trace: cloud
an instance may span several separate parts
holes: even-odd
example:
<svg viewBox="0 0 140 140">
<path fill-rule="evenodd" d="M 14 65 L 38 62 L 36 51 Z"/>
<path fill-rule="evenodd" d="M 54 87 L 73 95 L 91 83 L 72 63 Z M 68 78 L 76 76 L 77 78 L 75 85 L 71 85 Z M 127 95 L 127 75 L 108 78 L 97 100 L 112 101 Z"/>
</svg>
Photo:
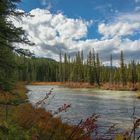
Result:
<svg viewBox="0 0 140 140">
<path fill-rule="evenodd" d="M 138 7 L 135 7 L 135 11 L 138 12 L 136 11 L 140 11 L 140 6 L 136 6 Z"/>
<path fill-rule="evenodd" d="M 140 0 L 135 0 L 136 3 L 139 3 L 140 1 Z"/>
<path fill-rule="evenodd" d="M 132 36 L 138 32 L 140 27 L 140 19 L 134 14 L 119 15 L 113 20 L 108 23 L 99 23 L 99 28 L 98 26 L 99 33 L 103 35 L 103 37 L 99 39 L 94 38 L 92 39 L 87 39 L 88 29 L 91 25 L 94 26 L 93 21 L 86 21 L 82 19 L 77 19 L 69 18 L 61 13 L 52 14 L 49 10 L 45 9 L 35 9 L 30 12 L 33 17 L 29 17 L 24 16 L 21 21 L 17 20 L 13 20 L 14 24 L 19 27 L 23 27 L 23 28 L 27 33 L 30 40 L 36 44 L 35 46 L 31 46 L 20 44 L 20 47 L 28 49 L 32 51 L 39 57 L 46 57 L 53 58 L 57 60 L 59 59 L 59 55 L 60 51 L 70 54 L 73 57 L 76 51 L 82 50 L 84 51 L 84 55 L 87 56 L 88 52 L 93 48 L 99 53 L 101 58 L 104 63 L 108 63 L 110 54 L 113 54 L 114 61 L 119 59 L 120 51 L 123 50 L 126 58 L 128 61 L 132 55 L 134 59 L 140 60 L 139 54 L 140 46 L 140 40 L 136 40 L 132 41 L 133 40 L 128 39 L 128 36 Z"/>
<path fill-rule="evenodd" d="M 108 24 L 103 23 L 99 24 L 98 29 L 99 33 L 103 35 L 103 38 L 121 37 L 132 35 L 133 35 L 138 32 L 140 32 L 140 14 L 138 13 L 134 13 L 136 14 L 128 14 L 120 15 L 114 19 L 115 20 L 110 23 L 106 23 Z"/>
<path fill-rule="evenodd" d="M 49 0 L 41 0 L 42 5 L 46 6 L 48 1 Z"/>
<path fill-rule="evenodd" d="M 104 37 L 109 38 L 111 38 L 117 36 L 124 36 L 133 35 L 135 31 L 139 30 L 140 26 L 140 23 L 136 23 L 138 22 L 131 24 L 133 23 L 123 22 L 116 22 L 118 23 L 109 24 L 105 24 L 103 23 L 99 25 L 99 33 L 101 33 Z"/>
<path fill-rule="evenodd" d="M 43 6 L 45 6 L 45 10 L 46 9 L 50 10 L 52 7 L 52 1 L 50 0 L 41 0 L 42 7 Z"/>
<path fill-rule="evenodd" d="M 132 23 L 136 22 L 140 22 L 140 13 L 138 12 L 135 12 L 131 13 L 124 13 L 126 14 L 122 13 L 115 17 L 115 20 L 116 22 L 119 21 Z"/>
<path fill-rule="evenodd" d="M 59 53 L 61 49 L 65 51 L 69 50 L 67 49 L 74 50 L 76 47 L 77 40 L 79 40 L 82 38 L 86 37 L 88 31 L 88 27 L 92 24 L 92 21 L 85 21 L 81 19 L 76 19 L 68 18 L 61 13 L 53 14 L 49 13 L 51 12 L 47 10 L 37 9 L 35 9 L 30 12 L 31 15 L 35 15 L 32 17 L 26 17 L 25 15 L 20 23 L 19 20 L 14 20 L 14 24 L 19 27 L 23 27 L 23 28 L 27 33 L 29 35 L 29 39 L 35 43 L 36 45 L 41 47 L 47 51 L 47 50 L 52 51 L 52 52 L 57 54 Z"/>
</svg>

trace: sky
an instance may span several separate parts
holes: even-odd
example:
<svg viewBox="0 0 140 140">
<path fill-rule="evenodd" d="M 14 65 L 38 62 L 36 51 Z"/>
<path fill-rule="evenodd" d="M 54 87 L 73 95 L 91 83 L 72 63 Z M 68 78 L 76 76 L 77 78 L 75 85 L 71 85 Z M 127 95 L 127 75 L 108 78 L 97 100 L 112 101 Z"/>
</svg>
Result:
<svg viewBox="0 0 140 140">
<path fill-rule="evenodd" d="M 27 13 L 29 13 L 34 16 L 25 16 L 18 20 L 14 19 L 13 22 L 18 27 L 23 27 L 27 34 L 30 40 L 36 44 L 31 46 L 20 44 L 20 47 L 23 48 L 29 49 L 34 52 L 37 57 L 45 57 L 52 58 L 58 61 L 60 50 L 62 53 L 66 53 L 72 56 L 74 56 L 77 51 L 83 50 L 86 58 L 88 52 L 94 48 L 95 51 L 98 52 L 103 63 L 108 64 L 110 56 L 112 53 L 114 61 L 114 64 L 117 64 L 120 57 L 120 50 L 124 51 L 125 61 L 127 62 L 133 59 L 139 62 L 140 58 L 140 0 L 22 0 L 22 2 L 18 4 L 18 9 L 22 10 Z"/>
</svg>

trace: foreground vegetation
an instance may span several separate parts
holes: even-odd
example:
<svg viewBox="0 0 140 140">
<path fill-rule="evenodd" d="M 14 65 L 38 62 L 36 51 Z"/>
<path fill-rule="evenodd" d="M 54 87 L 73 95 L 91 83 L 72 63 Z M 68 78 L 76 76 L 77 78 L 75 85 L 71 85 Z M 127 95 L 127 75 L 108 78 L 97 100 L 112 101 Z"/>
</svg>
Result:
<svg viewBox="0 0 140 140">
<path fill-rule="evenodd" d="M 33 108 L 31 104 L 27 102 L 27 98 L 25 92 L 26 92 L 25 85 L 20 83 L 11 91 L 11 93 L 3 91 L 0 91 L 1 98 L 0 99 L 1 106 L 0 107 L 0 139 L 3 140 L 54 140 L 66 140 L 70 139 L 75 140 L 90 140 L 90 136 L 86 134 L 86 139 L 82 128 L 77 128 L 74 126 L 72 126 L 62 123 L 60 119 L 56 117 L 56 118 L 53 117 L 51 113 L 45 111 L 44 109 L 40 108 Z M 77 131 L 74 135 L 72 130 L 76 130 Z"/>
</svg>

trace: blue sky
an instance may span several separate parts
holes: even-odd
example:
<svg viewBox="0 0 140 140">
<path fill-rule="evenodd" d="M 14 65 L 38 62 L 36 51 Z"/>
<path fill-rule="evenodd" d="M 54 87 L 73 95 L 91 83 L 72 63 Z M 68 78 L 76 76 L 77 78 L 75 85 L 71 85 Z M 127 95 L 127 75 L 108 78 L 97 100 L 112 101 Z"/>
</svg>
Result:
<svg viewBox="0 0 140 140">
<path fill-rule="evenodd" d="M 63 50 L 72 54 L 77 50 L 85 49 L 85 55 L 87 55 L 87 50 L 91 49 L 95 44 L 95 49 L 104 56 L 102 57 L 106 63 L 108 59 L 107 57 L 109 50 L 113 50 L 109 52 L 113 54 L 116 59 L 120 50 L 126 51 L 126 58 L 129 59 L 129 56 L 127 56 L 127 52 L 129 55 L 132 51 L 133 59 L 139 60 L 137 53 L 139 49 L 140 42 L 139 37 L 140 39 L 140 19 L 138 19 L 140 16 L 140 0 L 23 0 L 18 6 L 18 8 L 23 10 L 26 12 L 30 12 L 36 14 L 41 13 L 40 18 L 44 18 L 43 14 L 49 15 L 53 18 L 60 17 L 61 14 L 60 22 L 64 23 L 64 21 L 69 21 L 63 24 L 63 28 L 66 25 L 65 32 L 62 32 L 58 28 L 54 30 L 62 38 L 55 38 L 55 44 L 51 42 L 47 44 L 43 43 L 39 43 L 37 46 L 38 50 L 33 50 L 36 52 L 41 52 L 36 54 L 39 56 L 44 56 L 43 52 L 40 51 L 48 50 L 48 57 L 57 58 L 57 49 L 63 48 Z M 70 34 L 66 34 L 67 38 L 63 39 L 66 31 L 67 33 L 67 24 L 73 26 L 69 30 L 75 30 L 74 33 L 78 35 L 74 37 Z M 38 22 L 36 26 L 42 26 L 43 29 L 53 27 L 49 25 L 53 22 L 51 18 L 50 23 L 43 21 L 43 24 Z M 31 32 L 29 30 L 33 32 L 36 30 L 28 27 L 27 32 Z M 81 23 L 82 30 L 79 30 L 77 25 Z M 73 45 L 73 47 L 68 47 L 68 41 L 70 45 Z M 27 19 L 23 18 L 26 22 L 26 26 L 27 28 Z M 49 13 L 43 13 L 43 11 L 48 11 Z M 116 45 L 112 43 L 116 41 Z M 126 43 L 128 46 L 127 48 L 125 47 Z M 55 48 L 52 49 L 52 46 L 55 46 Z M 36 18 L 39 22 L 41 20 Z M 106 54 L 102 54 L 104 52 L 108 53 Z M 48 35 L 50 33 L 46 31 Z M 102 45 L 102 48 L 98 47 Z M 42 35 L 40 34 L 38 38 Z M 46 36 L 46 40 L 48 39 Z M 45 48 L 44 46 L 48 46 Z M 24 23 L 23 27 L 25 26 Z M 57 24 L 54 25 L 58 26 Z M 55 27 L 51 28 L 54 29 Z"/>
<path fill-rule="evenodd" d="M 113 17 L 120 13 L 136 12 L 136 7 L 140 7 L 140 1 L 134 0 L 21 0 L 23 1 L 19 4 L 19 8 L 22 9 L 27 12 L 31 11 L 32 9 L 39 8 L 44 9 L 49 7 L 49 9 L 52 13 L 56 13 L 59 11 L 60 11 L 65 15 L 71 18 L 81 18 L 86 20 L 90 20 L 94 19 L 97 23 L 102 21 L 106 22 L 110 21 Z M 92 26 L 90 30 L 89 29 L 88 37 L 100 37 L 96 30 L 96 26 L 95 24 L 93 28 Z"/>
<path fill-rule="evenodd" d="M 81 17 L 88 20 L 93 18 L 102 19 L 103 19 L 109 16 L 114 15 L 116 10 L 119 12 L 126 12 L 135 11 L 135 7 L 140 6 L 140 2 L 136 0 L 69 0 L 71 1 L 63 0 L 47 0 L 46 1 L 46 4 L 42 2 L 46 0 L 43 0 L 22 0 L 22 1 L 19 5 L 19 7 L 27 12 L 28 12 L 33 9 L 38 8 L 45 8 L 49 5 L 51 4 L 51 11 L 55 12 L 60 11 L 61 11 L 66 15 L 72 17 Z"/>
</svg>

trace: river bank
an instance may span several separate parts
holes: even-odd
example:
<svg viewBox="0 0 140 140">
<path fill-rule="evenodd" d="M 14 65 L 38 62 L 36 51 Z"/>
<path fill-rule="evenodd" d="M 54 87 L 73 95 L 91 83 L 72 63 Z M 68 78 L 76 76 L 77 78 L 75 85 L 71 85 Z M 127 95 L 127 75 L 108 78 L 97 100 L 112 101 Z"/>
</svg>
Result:
<svg viewBox="0 0 140 140">
<path fill-rule="evenodd" d="M 140 83 L 138 83 L 134 85 L 130 83 L 129 83 L 126 85 L 118 84 L 102 83 L 101 83 L 99 87 L 97 84 L 92 84 L 84 82 L 32 82 L 29 84 L 34 85 L 55 85 L 67 87 L 72 88 L 92 88 L 105 90 L 109 90 L 124 91 L 140 91 Z"/>
<path fill-rule="evenodd" d="M 59 140 L 65 140 L 69 137 L 73 140 L 83 140 L 83 136 L 82 138 L 81 135 L 84 135 L 84 131 L 82 129 L 76 128 L 76 126 L 69 125 L 65 123 L 62 123 L 61 119 L 59 117 L 55 117 L 49 112 L 42 108 L 38 107 L 36 108 L 29 103 L 31 102 L 28 101 L 26 85 L 22 82 L 20 82 L 10 91 L 8 92 L 0 90 L 0 139 L 5 140 L 5 139 L 10 140 L 19 140 L 23 139 L 28 140 L 47 140 L 45 139 L 52 140 L 52 139 Z M 90 135 L 85 138 L 84 136 L 84 140 L 91 140 Z M 71 136 L 71 135 L 75 129 L 75 134 Z"/>
</svg>

